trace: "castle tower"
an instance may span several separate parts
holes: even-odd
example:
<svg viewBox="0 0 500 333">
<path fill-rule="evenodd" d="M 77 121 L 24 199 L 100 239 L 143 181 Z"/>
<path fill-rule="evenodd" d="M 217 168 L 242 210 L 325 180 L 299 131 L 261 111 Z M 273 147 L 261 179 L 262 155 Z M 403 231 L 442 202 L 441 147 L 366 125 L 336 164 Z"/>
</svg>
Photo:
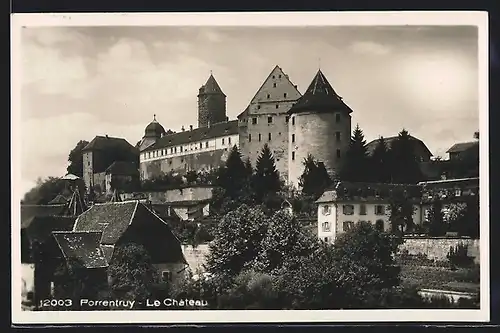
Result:
<svg viewBox="0 0 500 333">
<path fill-rule="evenodd" d="M 222 91 L 212 74 L 211 74 L 206 83 L 200 87 L 198 97 L 198 127 L 207 127 L 212 124 L 224 122 L 227 120 L 226 115 L 226 95 Z"/>
<path fill-rule="evenodd" d="M 139 151 L 141 151 L 145 149 L 153 144 L 160 138 L 165 134 L 165 130 L 161 124 L 156 120 L 156 115 L 154 115 L 153 120 L 145 129 L 145 133 L 139 144 Z"/>
<path fill-rule="evenodd" d="M 342 99 L 334 90 L 320 69 L 304 94 L 289 111 L 289 183 L 298 188 L 298 181 L 304 170 L 304 161 L 310 153 L 318 162 L 323 162 L 327 170 L 331 174 L 338 172 L 343 156 L 349 146 L 351 131 L 351 116 L 352 110 L 344 103 Z"/>
<path fill-rule="evenodd" d="M 250 102 L 247 108 L 238 116 L 239 132 L 239 140 L 240 150 L 244 158 L 249 158 L 253 166 L 255 166 L 256 161 L 264 145 L 267 144 L 274 156 L 276 167 L 283 179 L 287 181 L 288 175 L 288 111 L 301 95 L 297 88 L 279 66 L 275 66 Z"/>
</svg>

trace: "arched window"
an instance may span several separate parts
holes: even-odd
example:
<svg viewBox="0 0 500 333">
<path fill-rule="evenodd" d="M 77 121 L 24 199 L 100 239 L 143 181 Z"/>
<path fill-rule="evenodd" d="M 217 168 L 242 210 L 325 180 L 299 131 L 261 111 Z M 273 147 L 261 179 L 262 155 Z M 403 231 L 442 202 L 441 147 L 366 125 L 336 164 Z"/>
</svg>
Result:
<svg viewBox="0 0 500 333">
<path fill-rule="evenodd" d="M 384 221 L 380 219 L 376 221 L 376 225 L 375 226 L 377 230 L 383 232 L 384 230 Z"/>
</svg>

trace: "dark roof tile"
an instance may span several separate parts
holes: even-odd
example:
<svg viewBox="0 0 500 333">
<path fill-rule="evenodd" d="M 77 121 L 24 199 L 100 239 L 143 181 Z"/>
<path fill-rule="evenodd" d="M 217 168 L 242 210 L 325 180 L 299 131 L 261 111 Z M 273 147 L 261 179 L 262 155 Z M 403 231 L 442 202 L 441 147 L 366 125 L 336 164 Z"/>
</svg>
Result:
<svg viewBox="0 0 500 333">
<path fill-rule="evenodd" d="M 56 205 L 21 205 L 20 209 L 21 223 L 22 227 L 27 221 L 36 216 L 51 216 L 60 215 L 65 208 L 65 204 L 60 204 Z"/>
<path fill-rule="evenodd" d="M 138 169 L 135 163 L 123 161 L 114 161 L 106 170 L 106 174 L 110 173 L 116 175 L 135 175 L 139 173 Z"/>
<path fill-rule="evenodd" d="M 236 120 L 214 124 L 209 127 L 204 127 L 177 133 L 166 135 L 161 138 L 154 144 L 143 150 L 148 151 L 185 144 L 193 142 L 197 142 L 227 135 L 234 135 L 238 134 L 238 121 Z"/>
<path fill-rule="evenodd" d="M 97 136 L 82 149 L 82 151 L 93 150 L 105 150 L 103 151 L 112 150 L 116 150 L 116 149 L 138 153 L 137 149 L 129 143 L 129 142 L 122 138 L 113 137 L 105 136 Z"/>
<path fill-rule="evenodd" d="M 75 259 L 79 261 L 87 268 L 96 268 L 107 267 L 108 265 L 105 254 L 100 245 L 100 240 L 102 235 L 101 232 L 54 232 L 53 234 L 61 251 L 66 259 Z"/>
<path fill-rule="evenodd" d="M 446 153 L 450 153 L 463 152 L 468 150 L 479 146 L 479 142 L 477 141 L 475 142 L 468 142 L 458 143 L 454 144 L 451 148 L 448 149 Z"/>
</svg>

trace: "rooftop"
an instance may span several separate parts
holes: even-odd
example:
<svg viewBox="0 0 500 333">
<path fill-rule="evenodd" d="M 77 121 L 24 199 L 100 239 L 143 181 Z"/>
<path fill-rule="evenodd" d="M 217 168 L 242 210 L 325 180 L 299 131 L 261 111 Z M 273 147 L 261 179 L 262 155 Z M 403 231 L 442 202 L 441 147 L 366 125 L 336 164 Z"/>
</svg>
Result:
<svg viewBox="0 0 500 333">
<path fill-rule="evenodd" d="M 423 141 L 413 136 L 409 135 L 409 139 L 417 145 L 419 145 L 427 152 L 429 156 L 432 156 L 432 154 Z M 378 143 L 379 138 L 371 141 L 366 145 L 368 153 L 373 153 Z M 384 140 L 388 148 L 391 148 L 392 144 L 398 139 L 398 136 L 393 136 L 389 137 L 384 137 Z"/>
<path fill-rule="evenodd" d="M 97 136 L 82 149 L 82 151 L 93 150 L 103 150 L 105 151 L 118 149 L 126 151 L 126 150 L 137 153 L 137 149 L 129 143 L 129 142 L 122 138 L 113 137 L 107 136 Z"/>
<path fill-rule="evenodd" d="M 100 245 L 101 233 L 99 232 L 54 232 L 53 235 L 66 260 L 71 259 L 79 261 L 85 268 L 99 268 L 109 266 L 104 252 Z"/>
<path fill-rule="evenodd" d="M 458 143 L 454 144 L 451 148 L 448 149 L 446 153 L 457 153 L 465 151 L 470 149 L 474 147 L 478 147 L 479 146 L 479 142 L 477 141 L 471 141 L 473 142 L 468 142 Z"/>
<path fill-rule="evenodd" d="M 135 164 L 131 162 L 121 161 L 114 161 L 106 170 L 106 174 L 121 175 L 134 175 L 138 174 L 138 169 Z"/>
</svg>

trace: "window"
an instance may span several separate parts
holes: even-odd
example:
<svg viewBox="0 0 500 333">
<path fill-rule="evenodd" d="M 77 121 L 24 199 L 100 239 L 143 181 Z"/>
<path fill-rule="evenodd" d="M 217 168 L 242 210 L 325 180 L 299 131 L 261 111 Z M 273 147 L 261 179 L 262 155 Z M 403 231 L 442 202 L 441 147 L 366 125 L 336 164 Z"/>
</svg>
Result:
<svg viewBox="0 0 500 333">
<path fill-rule="evenodd" d="M 228 139 L 228 143 L 230 146 L 231 142 L 231 137 L 229 137 Z"/>
<path fill-rule="evenodd" d="M 203 146 L 201 142 L 200 141 L 200 150 Z"/>
<path fill-rule="evenodd" d="M 272 122 L 272 116 L 268 116 L 268 124 L 271 124 Z"/>
<path fill-rule="evenodd" d="M 354 213 L 354 206 L 352 205 L 343 205 L 343 214 L 346 215 L 353 215 Z"/>
<path fill-rule="evenodd" d="M 276 83 L 273 83 L 273 87 L 275 88 L 276 87 Z"/>
<path fill-rule="evenodd" d="M 295 119 L 296 118 L 292 117 L 292 125 L 295 125 Z"/>
<path fill-rule="evenodd" d="M 290 122 L 289 121 L 289 116 L 286 116 L 285 119 L 286 123 Z"/>
<path fill-rule="evenodd" d="M 261 139 L 261 134 L 259 134 L 258 136 L 258 140 L 260 143 Z"/>
<path fill-rule="evenodd" d="M 268 141 L 271 141 L 272 137 L 272 135 L 270 132 L 268 135 Z"/>
<path fill-rule="evenodd" d="M 270 97 L 270 94 L 267 94 L 267 99 L 271 98 Z"/>
<path fill-rule="evenodd" d="M 205 144 L 205 147 L 208 148 L 209 147 L 209 143 L 208 140 Z"/>
<path fill-rule="evenodd" d="M 329 237 L 325 237 L 324 239 L 325 240 L 323 241 L 328 243 L 329 241 Z"/>
<path fill-rule="evenodd" d="M 296 142 L 295 141 L 295 134 L 292 134 L 292 143 Z"/>
<path fill-rule="evenodd" d="M 172 160 L 169 160 L 169 165 L 173 164 L 172 163 Z"/>
<path fill-rule="evenodd" d="M 295 152 L 292 152 L 292 160 L 295 160 Z"/>
<path fill-rule="evenodd" d="M 325 215 L 329 215 L 330 213 L 330 206 L 328 205 L 324 205 L 323 208 L 322 212 L 324 216 Z"/>
<path fill-rule="evenodd" d="M 375 226 L 377 230 L 383 232 L 384 230 L 384 221 L 379 219 L 379 220 L 376 221 L 376 225 Z"/>
<path fill-rule="evenodd" d="M 275 79 L 275 75 L 273 75 L 272 78 Z"/>
<path fill-rule="evenodd" d="M 173 151 L 173 147 L 170 148 L 170 152 L 172 155 Z"/>
<path fill-rule="evenodd" d="M 336 153 L 337 158 L 341 158 L 341 152 L 339 148 L 338 150 L 337 148 Z"/>
<path fill-rule="evenodd" d="M 378 215 L 385 215 L 385 206 L 383 205 L 376 205 L 375 208 L 375 214 Z"/>
<path fill-rule="evenodd" d="M 288 97 L 287 96 L 287 93 L 284 93 L 284 98 Z"/>
<path fill-rule="evenodd" d="M 276 107 L 277 110 L 279 107 L 279 105 L 277 103 L 275 107 Z"/>
<path fill-rule="evenodd" d="M 337 132 L 335 133 L 336 139 L 336 141 L 339 142 L 341 141 L 341 132 Z"/>
<path fill-rule="evenodd" d="M 261 107 L 261 105 L 258 105 L 257 108 L 260 109 Z"/>
<path fill-rule="evenodd" d="M 283 75 L 279 74 L 279 78 L 283 77 L 281 76 Z"/>
<path fill-rule="evenodd" d="M 164 282 L 168 282 L 172 281 L 172 275 L 170 271 L 166 270 L 165 270 L 163 271 L 162 272 L 162 279 Z"/>
<path fill-rule="evenodd" d="M 339 123 L 341 119 L 340 114 L 338 113 L 335 114 L 335 119 L 337 123 Z"/>
<path fill-rule="evenodd" d="M 251 139 L 251 134 L 248 134 L 248 141 L 251 142 L 252 138 Z"/>
<path fill-rule="evenodd" d="M 252 119 L 252 123 L 253 125 L 257 124 L 257 118 L 255 117 L 253 118 Z"/>
<path fill-rule="evenodd" d="M 222 138 L 222 145 L 226 144 L 225 143 L 225 138 Z"/>
<path fill-rule="evenodd" d="M 177 153 L 177 147 L 175 147 L 174 150 L 175 153 Z"/>
<path fill-rule="evenodd" d="M 184 161 L 184 158 L 181 158 L 181 163 L 185 162 Z"/>
<path fill-rule="evenodd" d="M 323 222 L 322 225 L 322 231 L 325 232 L 330 232 L 330 223 L 328 222 Z"/>
<path fill-rule="evenodd" d="M 343 223 L 343 231 L 348 231 L 354 227 L 354 222 L 350 221 L 346 221 L 344 222 Z"/>
<path fill-rule="evenodd" d="M 360 215 L 364 215 L 368 214 L 366 212 L 366 206 L 365 204 L 361 204 L 360 207 Z"/>
<path fill-rule="evenodd" d="M 461 190 L 460 189 L 456 189 L 455 192 L 455 196 L 458 196 L 456 197 L 461 196 Z"/>
</svg>

